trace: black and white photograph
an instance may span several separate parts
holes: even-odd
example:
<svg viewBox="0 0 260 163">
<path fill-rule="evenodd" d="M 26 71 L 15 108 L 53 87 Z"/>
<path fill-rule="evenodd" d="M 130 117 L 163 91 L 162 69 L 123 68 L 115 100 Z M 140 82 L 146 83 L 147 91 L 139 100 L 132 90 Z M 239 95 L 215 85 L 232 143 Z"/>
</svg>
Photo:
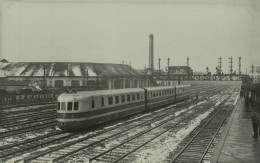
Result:
<svg viewBox="0 0 260 163">
<path fill-rule="evenodd" d="M 260 1 L 256 0 L 0 0 L 0 163 L 260 163 Z"/>
</svg>

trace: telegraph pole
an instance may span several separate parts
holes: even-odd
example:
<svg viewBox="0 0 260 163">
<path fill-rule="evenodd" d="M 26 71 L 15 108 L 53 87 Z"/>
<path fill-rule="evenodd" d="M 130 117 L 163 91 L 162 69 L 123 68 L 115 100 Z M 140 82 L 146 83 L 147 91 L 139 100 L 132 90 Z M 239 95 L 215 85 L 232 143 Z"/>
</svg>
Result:
<svg viewBox="0 0 260 163">
<path fill-rule="evenodd" d="M 167 59 L 168 63 L 168 79 L 169 77 L 169 70 L 170 62 L 170 58 Z"/>
<path fill-rule="evenodd" d="M 219 62 L 219 70 L 221 75 L 222 71 L 222 57 L 217 58 L 219 59 L 218 64 Z"/>
<path fill-rule="evenodd" d="M 251 67 L 252 79 L 254 79 L 253 76 L 254 70 L 254 66 L 253 63 Z"/>
<path fill-rule="evenodd" d="M 46 77 L 45 70 L 45 63 L 43 63 L 43 72 L 44 70 L 43 75 L 43 90 L 47 89 L 45 87 L 45 80 L 46 82 L 45 75 Z"/>
<path fill-rule="evenodd" d="M 159 65 L 159 80 L 160 78 L 160 63 L 161 59 L 160 58 L 158 59 Z"/>
<path fill-rule="evenodd" d="M 251 70 L 252 75 L 254 72 L 254 65 L 252 63 Z"/>
<path fill-rule="evenodd" d="M 219 66 L 220 67 L 216 67 L 216 69 L 219 74 L 218 73 L 219 77 L 219 80 L 222 80 L 222 75 L 221 77 L 222 73 L 222 57 L 220 57 L 218 58 L 219 62 L 218 60 Z"/>
<path fill-rule="evenodd" d="M 230 60 L 229 64 L 230 62 L 230 67 L 229 65 L 230 69 L 230 78 L 232 81 L 233 68 L 233 60 L 232 56 L 229 58 Z"/>
<path fill-rule="evenodd" d="M 239 68 L 239 72 L 238 72 L 240 76 L 241 74 L 241 57 L 239 57 L 239 61 L 238 64 Z"/>
<path fill-rule="evenodd" d="M 209 73 L 209 69 L 210 68 L 206 67 L 207 76 Z"/>
</svg>

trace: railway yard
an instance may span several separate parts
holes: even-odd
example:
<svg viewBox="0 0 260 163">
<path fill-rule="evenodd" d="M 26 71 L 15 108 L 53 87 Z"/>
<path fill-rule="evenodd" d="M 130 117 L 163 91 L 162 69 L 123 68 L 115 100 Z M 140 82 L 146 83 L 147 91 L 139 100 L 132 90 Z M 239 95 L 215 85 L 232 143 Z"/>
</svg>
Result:
<svg viewBox="0 0 260 163">
<path fill-rule="evenodd" d="M 176 103 L 171 105 L 140 113 L 81 131 L 75 132 L 68 132 L 60 130 L 57 126 L 56 114 L 57 110 L 56 104 L 50 103 L 45 105 L 23 106 L 0 109 L 1 118 L 0 129 L 0 157 L 2 162 L 30 162 L 32 163 L 53 162 L 106 162 L 196 162 L 209 161 L 213 150 L 222 132 L 223 125 L 225 125 L 237 103 L 241 84 L 227 83 L 201 84 L 193 85 L 189 93 L 190 99 Z M 198 93 L 198 99 L 195 98 Z"/>
</svg>

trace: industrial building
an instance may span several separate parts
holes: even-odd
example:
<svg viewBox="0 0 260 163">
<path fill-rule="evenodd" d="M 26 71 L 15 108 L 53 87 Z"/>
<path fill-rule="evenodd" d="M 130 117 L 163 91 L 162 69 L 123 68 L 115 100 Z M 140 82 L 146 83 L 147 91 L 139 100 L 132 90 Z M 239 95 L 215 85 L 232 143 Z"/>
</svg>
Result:
<svg viewBox="0 0 260 163">
<path fill-rule="evenodd" d="M 75 62 L 9 62 L 0 62 L 0 70 L 3 78 L 5 78 L 5 81 L 26 81 L 33 85 L 37 85 L 44 89 L 61 88 L 67 87 L 78 88 L 85 88 L 83 87 L 94 89 L 110 89 L 129 88 L 133 88 L 146 86 L 148 82 L 144 76 L 139 72 L 132 68 L 131 66 L 122 64 L 93 63 Z"/>
</svg>

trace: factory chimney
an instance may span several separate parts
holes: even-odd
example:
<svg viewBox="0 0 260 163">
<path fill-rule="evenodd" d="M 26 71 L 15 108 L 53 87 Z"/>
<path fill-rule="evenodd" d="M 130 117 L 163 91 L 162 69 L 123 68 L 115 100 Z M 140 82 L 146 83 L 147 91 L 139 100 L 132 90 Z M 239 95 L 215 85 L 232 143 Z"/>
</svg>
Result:
<svg viewBox="0 0 260 163">
<path fill-rule="evenodd" d="M 153 36 L 151 33 L 149 36 L 149 69 L 153 71 L 154 69 L 154 56 L 153 51 L 154 53 L 153 40 Z"/>
</svg>

